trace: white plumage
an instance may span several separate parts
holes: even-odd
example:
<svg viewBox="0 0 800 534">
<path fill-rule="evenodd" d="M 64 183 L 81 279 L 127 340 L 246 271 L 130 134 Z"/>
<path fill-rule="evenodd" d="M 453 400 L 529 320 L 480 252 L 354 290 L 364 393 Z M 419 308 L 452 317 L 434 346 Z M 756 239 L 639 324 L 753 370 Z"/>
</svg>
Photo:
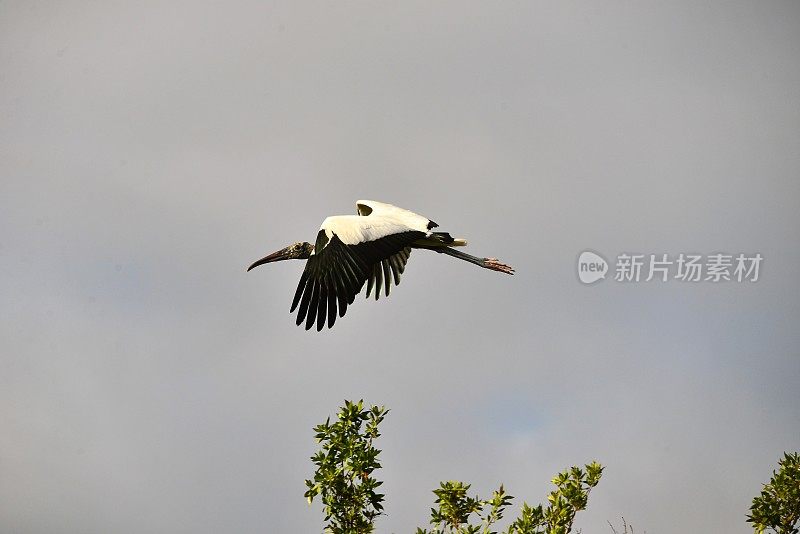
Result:
<svg viewBox="0 0 800 534">
<path fill-rule="evenodd" d="M 328 239 L 332 239 L 334 233 L 346 245 L 354 245 L 367 242 L 376 241 L 387 236 L 415 229 L 395 218 L 383 215 L 372 215 L 365 217 L 354 215 L 343 215 L 326 217 L 319 230 L 324 231 Z M 421 231 L 427 235 L 431 233 L 423 226 Z"/>
</svg>

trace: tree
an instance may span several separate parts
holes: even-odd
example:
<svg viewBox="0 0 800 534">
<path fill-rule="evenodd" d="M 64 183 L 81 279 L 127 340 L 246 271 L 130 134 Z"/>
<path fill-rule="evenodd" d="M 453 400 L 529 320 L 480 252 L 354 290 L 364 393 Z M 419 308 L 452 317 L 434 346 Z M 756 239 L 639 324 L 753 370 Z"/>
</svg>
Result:
<svg viewBox="0 0 800 534">
<path fill-rule="evenodd" d="M 335 534 L 356 534 L 369 533 L 374 530 L 374 521 L 382 513 L 384 496 L 374 491 L 383 483 L 372 476 L 373 471 L 381 467 L 378 458 L 381 451 L 373 446 L 373 440 L 379 437 L 378 426 L 388 412 L 384 407 L 373 406 L 369 409 L 364 409 L 363 400 L 355 403 L 346 400 L 338 415 L 338 420 L 331 425 L 329 417 L 325 423 L 314 427 L 316 441 L 322 444 L 322 449 L 310 458 L 317 467 L 313 480 L 305 480 L 307 488 L 305 495 L 310 505 L 316 496 L 320 495 L 325 510 L 326 531 Z"/>
<path fill-rule="evenodd" d="M 590 491 L 599 481 L 602 475 L 603 468 L 598 462 L 592 462 L 583 468 L 573 467 L 557 475 L 552 481 L 557 488 L 548 495 L 548 505 L 532 507 L 523 502 L 521 514 L 506 530 L 505 534 L 567 534 L 571 532 L 576 513 L 586 508 Z M 440 483 L 440 488 L 434 491 L 438 508 L 432 509 L 430 523 L 434 527 L 430 531 L 418 529 L 416 534 L 497 534 L 491 527 L 502 518 L 505 509 L 514 498 L 507 494 L 502 485 L 488 501 L 466 495 L 471 485 L 453 481 Z M 470 515 L 475 515 L 481 523 L 476 525 L 470 524 Z"/>
<path fill-rule="evenodd" d="M 330 418 L 314 428 L 316 440 L 323 446 L 311 459 L 317 467 L 312 481 L 307 479 L 305 496 L 311 505 L 315 497 L 320 496 L 324 507 L 326 526 L 324 531 L 334 534 L 359 534 L 373 532 L 375 519 L 382 514 L 384 495 L 374 492 L 382 483 L 373 477 L 373 472 L 381 466 L 377 459 L 381 451 L 373 446 L 373 441 L 380 436 L 377 428 L 388 412 L 384 407 L 372 406 L 365 410 L 363 400 L 356 403 L 346 401 L 338 413 L 336 422 L 331 425 Z M 524 503 L 519 517 L 508 526 L 504 534 L 570 534 L 576 513 L 587 506 L 589 493 L 599 482 L 604 468 L 596 461 L 583 467 L 573 467 L 557 475 L 552 481 L 557 488 L 548 495 L 548 505 L 532 507 Z M 470 485 L 457 481 L 440 482 L 440 487 L 434 491 L 437 507 L 431 509 L 431 531 L 418 528 L 416 534 L 497 534 L 493 528 L 513 499 L 502 486 L 487 500 L 469 496 Z"/>
<path fill-rule="evenodd" d="M 524 503 L 521 516 L 510 527 L 508 534 L 567 534 L 571 532 L 576 513 L 587 508 L 589 492 L 598 484 L 604 468 L 596 462 L 585 465 L 584 469 L 574 466 L 556 476 L 552 481 L 557 488 L 548 495 L 548 506 L 544 509 L 541 504 L 533 508 Z"/>
<path fill-rule="evenodd" d="M 750 508 L 750 513 L 747 517 L 747 522 L 752 523 L 756 533 L 763 534 L 768 528 L 778 534 L 798 534 L 797 524 L 800 519 L 800 455 L 784 453 L 784 458 L 779 461 L 779 468 L 777 472 L 773 471 L 773 475 L 769 483 L 764 485 L 760 495 L 755 497 Z"/>
<path fill-rule="evenodd" d="M 437 498 L 435 502 L 439 508 L 432 508 L 430 524 L 434 527 L 429 531 L 418 528 L 416 534 L 496 534 L 491 529 L 492 525 L 501 519 L 505 508 L 509 505 L 513 497 L 507 494 L 502 486 L 494 492 L 491 500 L 482 500 L 477 497 L 470 497 L 466 495 L 471 485 L 456 481 L 440 482 L 440 488 L 433 491 Z M 480 525 L 470 525 L 470 518 L 474 514 L 480 521 Z"/>
</svg>

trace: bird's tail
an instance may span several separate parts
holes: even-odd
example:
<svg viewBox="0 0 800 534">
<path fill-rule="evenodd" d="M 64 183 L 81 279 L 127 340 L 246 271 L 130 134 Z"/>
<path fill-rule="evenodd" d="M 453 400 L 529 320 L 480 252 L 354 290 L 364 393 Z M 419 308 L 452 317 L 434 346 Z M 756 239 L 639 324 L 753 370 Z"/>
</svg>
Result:
<svg viewBox="0 0 800 534">
<path fill-rule="evenodd" d="M 451 247 L 465 246 L 468 242 L 464 239 L 458 238 L 453 238 L 448 232 L 431 232 L 430 235 L 422 239 L 418 240 L 415 244 L 431 247 L 440 247 L 444 246 Z"/>
</svg>

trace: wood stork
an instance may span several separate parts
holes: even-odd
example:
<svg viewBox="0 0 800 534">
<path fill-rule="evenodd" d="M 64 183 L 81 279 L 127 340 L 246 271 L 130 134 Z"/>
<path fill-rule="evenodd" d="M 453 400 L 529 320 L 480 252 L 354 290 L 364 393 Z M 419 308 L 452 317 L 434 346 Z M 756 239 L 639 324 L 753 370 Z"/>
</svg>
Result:
<svg viewBox="0 0 800 534">
<path fill-rule="evenodd" d="M 299 307 L 296 324 L 305 323 L 305 330 L 310 329 L 315 322 L 318 331 L 323 328 L 327 317 L 328 328 L 333 326 L 337 315 L 343 317 L 366 281 L 368 299 L 373 289 L 376 301 L 383 287 L 388 298 L 392 281 L 398 285 L 412 249 L 427 249 L 467 261 L 484 268 L 512 275 L 515 269 L 493 258 L 479 258 L 451 248 L 467 245 L 465 240 L 452 238 L 449 233 L 431 231 L 439 225 L 425 217 L 390 204 L 360 199 L 357 203 L 357 215 L 330 216 L 324 220 L 317 235 L 315 244 L 299 242 L 268 255 L 250 265 L 247 271 L 267 263 L 290 259 L 308 259 L 293 299 L 290 312 Z"/>
</svg>

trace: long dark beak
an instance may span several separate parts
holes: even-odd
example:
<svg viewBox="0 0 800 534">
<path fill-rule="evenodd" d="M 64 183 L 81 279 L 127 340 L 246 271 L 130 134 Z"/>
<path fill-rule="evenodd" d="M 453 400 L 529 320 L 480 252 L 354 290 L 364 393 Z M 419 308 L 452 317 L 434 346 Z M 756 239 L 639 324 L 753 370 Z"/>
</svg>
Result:
<svg viewBox="0 0 800 534">
<path fill-rule="evenodd" d="M 248 272 L 256 267 L 267 263 L 284 260 L 290 259 L 291 257 L 289 253 L 291 247 L 287 247 L 285 248 L 270 254 L 261 259 L 258 260 L 248 267 Z"/>
</svg>

